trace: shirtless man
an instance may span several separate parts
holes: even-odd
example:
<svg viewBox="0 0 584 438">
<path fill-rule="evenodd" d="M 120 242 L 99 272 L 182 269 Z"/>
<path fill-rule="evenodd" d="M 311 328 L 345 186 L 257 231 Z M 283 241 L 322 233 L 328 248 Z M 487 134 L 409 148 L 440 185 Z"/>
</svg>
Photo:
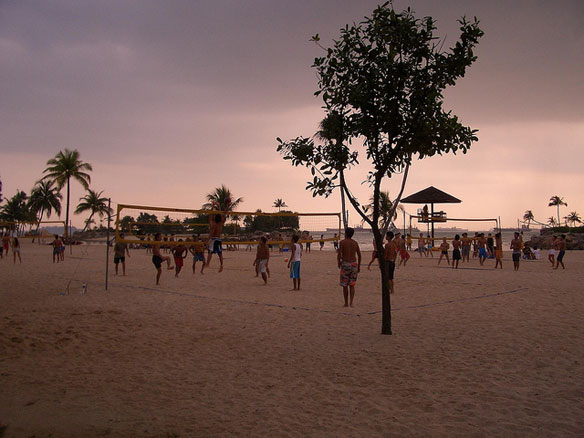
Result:
<svg viewBox="0 0 584 438">
<path fill-rule="evenodd" d="M 193 240 L 194 244 L 190 246 L 189 250 L 193 256 L 192 273 L 195 274 L 196 270 L 196 264 L 198 261 L 202 261 L 201 274 L 203 274 L 204 264 L 205 266 L 204 248 L 202 242 L 200 242 L 200 237 L 197 233 L 197 235 L 193 235 Z"/>
<path fill-rule="evenodd" d="M 444 236 L 442 244 L 440 245 L 440 249 L 441 251 L 438 263 L 438 266 L 445 255 L 447 262 L 447 264 L 450 265 L 450 262 L 448 252 L 450 246 L 445 237 Z"/>
<path fill-rule="evenodd" d="M 468 237 L 468 233 L 464 233 L 463 232 L 461 242 L 462 240 L 462 261 L 464 264 L 465 260 L 468 264 L 470 257 L 470 252 L 472 239 Z"/>
<path fill-rule="evenodd" d="M 10 240 L 11 240 L 8 234 L 9 233 L 4 233 L 3 237 L 2 238 L 2 247 L 7 257 L 8 257 L 8 254 L 10 246 Z"/>
<path fill-rule="evenodd" d="M 188 248 L 181 244 L 174 246 L 171 250 L 174 258 L 175 266 L 175 277 L 178 277 L 181 270 L 184 264 L 184 259 L 188 253 Z M 179 238 L 178 242 L 183 242 L 183 240 Z"/>
<path fill-rule="evenodd" d="M 423 233 L 420 233 L 418 240 L 418 251 L 420 255 L 420 257 L 423 257 L 426 251 L 425 240 L 423 236 Z"/>
<path fill-rule="evenodd" d="M 208 245 L 208 258 L 201 271 L 203 274 L 203 269 L 209 266 L 213 254 L 218 254 L 220 262 L 220 267 L 218 272 L 223 272 L 223 266 L 222 243 L 221 235 L 226 219 L 226 215 L 229 205 L 226 205 L 225 210 L 222 214 L 211 214 L 209 217 L 209 227 L 210 229 Z M 220 208 L 218 204 L 214 203 L 213 206 L 216 209 Z"/>
<path fill-rule="evenodd" d="M 462 240 L 461 242 L 460 237 L 457 233 L 452 243 L 453 245 L 452 266 L 453 270 L 454 268 L 458 269 L 459 260 L 461 260 L 461 256 Z"/>
<path fill-rule="evenodd" d="M 120 261 L 122 264 L 122 268 L 124 277 L 126 275 L 125 268 L 125 257 L 126 253 L 130 258 L 130 255 L 127 243 L 116 242 L 114 246 L 114 254 L 115 274 L 118 275 L 118 268 Z M 119 232 L 120 239 L 124 239 L 124 233 Z"/>
<path fill-rule="evenodd" d="M 390 294 L 394 293 L 394 280 L 395 263 L 397 251 L 396 245 L 394 241 L 394 236 L 393 232 L 389 231 L 386 234 L 386 238 L 387 242 L 384 249 L 384 253 L 386 268 L 388 275 L 389 280 Z"/>
<path fill-rule="evenodd" d="M 62 241 L 61 240 L 57 234 L 54 234 L 54 239 L 51 245 L 53 248 L 53 263 L 57 262 L 57 264 L 60 260 L 60 250 L 62 245 Z"/>
<path fill-rule="evenodd" d="M 156 285 L 159 285 L 159 280 L 162 272 L 161 265 L 162 267 L 162 262 L 166 261 L 168 270 L 172 270 L 174 268 L 170 264 L 170 256 L 161 256 L 161 249 L 159 244 L 154 244 L 152 247 L 152 262 L 157 270 Z M 162 241 L 161 233 L 156 233 L 154 240 L 157 241 Z"/>
<path fill-rule="evenodd" d="M 495 269 L 497 269 L 497 267 L 503 268 L 502 265 L 503 250 L 501 233 L 500 232 L 495 234 L 495 254 L 496 262 Z"/>
<path fill-rule="evenodd" d="M 487 239 L 485 238 L 484 233 L 481 233 L 478 238 L 478 251 L 479 261 L 481 266 L 483 265 L 487 257 L 487 253 L 486 248 Z"/>
<path fill-rule="evenodd" d="M 518 232 L 514 232 L 514 240 L 513 238 L 510 245 L 510 249 L 514 252 L 512 252 L 512 257 L 514 265 L 514 271 L 518 271 L 519 269 L 519 263 L 521 255 L 521 247 L 522 243 L 520 239 L 520 236 Z"/>
<path fill-rule="evenodd" d="M 341 240 L 337 257 L 338 265 L 340 272 L 340 284 L 343 288 L 344 302 L 344 307 L 353 307 L 353 303 L 355 292 L 355 286 L 360 268 L 362 257 L 358 243 L 352 239 L 354 232 L 353 228 L 348 227 L 345 231 L 345 239 Z M 350 302 L 349 299 L 349 290 L 350 292 Z"/>
<path fill-rule="evenodd" d="M 370 267 L 371 265 L 377 257 L 377 247 L 375 239 L 373 239 L 373 248 L 372 257 L 368 265 L 368 270 L 370 270 Z"/>
<path fill-rule="evenodd" d="M 565 269 L 564 263 L 563 262 L 563 258 L 565 254 L 566 248 L 566 235 L 562 234 L 560 239 L 558 239 L 557 243 L 557 247 L 559 251 L 556 261 L 556 265 L 554 269 L 558 269 L 558 268 L 561 263 L 562 268 Z"/>
<path fill-rule="evenodd" d="M 270 252 L 267 243 L 267 238 L 262 235 L 260 243 L 257 248 L 256 257 L 252 265 L 256 267 L 256 277 L 260 272 L 265 285 L 267 285 L 267 280 L 268 264 L 270 256 Z"/>
</svg>

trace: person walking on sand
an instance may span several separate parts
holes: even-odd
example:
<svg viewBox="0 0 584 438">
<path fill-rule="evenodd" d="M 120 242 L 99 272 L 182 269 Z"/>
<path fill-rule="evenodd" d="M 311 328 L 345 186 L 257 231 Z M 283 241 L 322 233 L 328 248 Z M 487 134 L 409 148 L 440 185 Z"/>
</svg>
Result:
<svg viewBox="0 0 584 438">
<path fill-rule="evenodd" d="M 167 266 L 167 270 L 171 270 L 175 269 L 170 265 L 170 256 L 161 256 L 161 251 L 160 244 L 155 243 L 152 247 L 152 261 L 157 271 L 156 281 L 156 285 L 159 285 L 159 281 L 162 271 L 161 267 L 163 262 L 166 261 Z M 161 242 L 162 238 L 161 233 L 156 233 L 154 238 L 155 242 Z"/>
<path fill-rule="evenodd" d="M 519 265 L 521 254 L 521 249 L 522 243 L 520 239 L 520 236 L 518 232 L 514 232 L 514 239 L 512 239 L 510 246 L 511 251 L 512 249 L 512 256 L 514 267 L 514 271 L 518 271 L 519 269 Z"/>
<path fill-rule="evenodd" d="M 430 235 L 429 233 L 426 240 L 427 244 L 426 258 L 429 254 L 433 259 L 433 240 Z"/>
<path fill-rule="evenodd" d="M 495 269 L 497 269 L 497 267 L 503 268 L 502 264 L 503 250 L 501 233 L 499 232 L 495 234 L 495 254 L 496 262 Z"/>
<path fill-rule="evenodd" d="M 358 243 L 352 239 L 354 232 L 353 228 L 348 227 L 345 231 L 345 239 L 340 241 L 340 247 L 337 256 L 338 266 L 340 270 L 340 286 L 343 287 L 344 303 L 344 307 L 353 307 L 353 303 L 355 292 L 355 286 L 360 268 L 362 257 Z M 349 290 L 350 292 L 350 302 L 349 299 Z"/>
<path fill-rule="evenodd" d="M 4 233 L 1 240 L 2 240 L 1 245 L 2 243 L 2 248 L 7 257 L 8 257 L 10 246 L 10 238 L 8 233 Z"/>
<path fill-rule="evenodd" d="M 257 248 L 256 257 L 252 265 L 255 266 L 256 272 L 256 277 L 258 276 L 258 272 L 261 273 L 262 278 L 265 286 L 267 283 L 268 275 L 267 277 L 268 268 L 268 264 L 270 256 L 270 252 L 267 243 L 267 238 L 264 236 L 262 236 Z"/>
<path fill-rule="evenodd" d="M 555 235 L 552 235 L 550 244 L 550 248 L 548 252 L 548 258 L 553 268 L 555 264 L 555 254 L 557 247 L 557 240 Z"/>
<path fill-rule="evenodd" d="M 209 266 L 213 254 L 218 254 L 220 262 L 220 267 L 218 272 L 223 272 L 223 266 L 222 241 L 221 237 L 222 230 L 226 220 L 226 214 L 230 204 L 226 204 L 224 212 L 220 214 L 218 213 L 209 215 L 209 225 L 210 229 L 208 245 L 208 258 L 201 271 L 203 274 L 203 269 Z M 218 210 L 219 206 L 215 201 L 212 206 Z"/>
<path fill-rule="evenodd" d="M 389 282 L 390 294 L 394 294 L 394 281 L 395 263 L 397 251 L 397 248 L 394 241 L 394 235 L 392 231 L 387 231 L 386 236 L 387 242 L 384 249 L 385 262 L 386 266 L 386 271 L 388 275 Z"/>
<path fill-rule="evenodd" d="M 16 262 L 16 257 L 18 256 L 19 261 L 20 265 L 22 263 L 20 251 L 21 251 L 20 243 L 17 237 L 15 235 L 12 240 L 13 260 L 14 265 Z"/>
<path fill-rule="evenodd" d="M 461 253 L 462 241 L 460 240 L 460 236 L 456 233 L 453 243 L 452 269 L 453 268 L 454 270 L 454 268 L 458 269 L 459 262 L 461 259 Z"/>
<path fill-rule="evenodd" d="M 130 255 L 127 243 L 116 242 L 114 246 L 114 254 L 115 274 L 118 275 L 118 266 L 121 261 L 122 267 L 123 275 L 126 276 L 125 263 L 125 257 L 126 253 L 130 258 Z M 119 233 L 120 238 L 124 240 L 124 233 Z"/>
<path fill-rule="evenodd" d="M 292 252 L 287 265 L 290 270 L 290 276 L 293 280 L 293 290 L 300 290 L 300 285 L 301 281 L 300 274 L 300 267 L 301 263 L 302 249 L 301 245 L 297 243 L 299 239 L 297 235 L 293 235 L 291 245 Z"/>
<path fill-rule="evenodd" d="M 438 265 L 440 265 L 441 260 L 446 256 L 447 264 L 450 265 L 450 262 L 448 252 L 450 246 L 448 242 L 446 237 L 444 237 L 443 240 L 442 244 L 440 245 L 440 249 L 441 253 L 439 258 Z"/>
<path fill-rule="evenodd" d="M 408 252 L 406 248 L 406 241 L 402 238 L 400 233 L 397 233 L 395 238 L 398 249 L 400 255 L 400 259 L 399 266 L 401 266 L 403 262 L 404 267 L 405 267 L 407 262 L 410 258 L 410 254 Z"/>
<path fill-rule="evenodd" d="M 560 238 L 561 239 L 558 239 L 557 247 L 559 251 L 556 261 L 556 265 L 554 269 L 558 270 L 558 268 L 561 263 L 562 268 L 565 269 L 565 267 L 563 261 L 566 249 L 566 235 L 562 234 Z"/>
</svg>

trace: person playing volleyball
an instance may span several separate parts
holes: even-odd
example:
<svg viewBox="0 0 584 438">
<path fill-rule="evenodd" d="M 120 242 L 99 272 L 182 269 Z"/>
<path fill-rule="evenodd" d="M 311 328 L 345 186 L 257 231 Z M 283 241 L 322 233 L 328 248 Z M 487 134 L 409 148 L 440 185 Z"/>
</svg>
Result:
<svg viewBox="0 0 584 438">
<path fill-rule="evenodd" d="M 226 197 L 225 204 L 225 211 L 221 214 L 211 214 L 209 217 L 209 228 L 210 230 L 208 244 L 208 258 L 201 271 L 203 274 L 203 269 L 209 266 L 213 254 L 218 254 L 220 265 L 219 272 L 223 271 L 222 241 L 221 236 L 222 230 L 226 220 L 226 214 L 231 203 L 231 199 Z M 214 210 L 219 210 L 219 205 L 216 201 L 212 203 Z"/>
<path fill-rule="evenodd" d="M 170 265 L 170 256 L 161 256 L 161 249 L 159 244 L 155 244 L 152 248 L 152 261 L 157 271 L 156 281 L 156 285 L 159 285 L 159 281 L 162 271 L 161 267 L 163 262 L 166 261 L 168 270 L 173 270 L 174 268 Z M 161 233 L 156 233 L 154 240 L 158 242 L 162 240 Z"/>
</svg>

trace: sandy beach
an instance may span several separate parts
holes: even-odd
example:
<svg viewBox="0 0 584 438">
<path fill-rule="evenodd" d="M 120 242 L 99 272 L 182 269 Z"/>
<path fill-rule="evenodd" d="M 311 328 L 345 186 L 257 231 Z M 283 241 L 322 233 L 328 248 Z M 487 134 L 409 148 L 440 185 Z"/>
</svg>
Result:
<svg viewBox="0 0 584 438">
<path fill-rule="evenodd" d="M 51 247 L 35 245 L 23 242 L 22 265 L 13 265 L 12 258 L 0 260 L 0 421 L 6 437 L 208 437 L 525 436 L 584 436 L 584 294 L 584 252 L 567 252 L 565 271 L 553 271 L 547 260 L 522 262 L 520 272 L 513 272 L 510 254 L 505 254 L 503 271 L 494 271 L 492 259 L 482 269 L 476 260 L 456 271 L 414 253 L 407 267 L 396 270 L 396 292 L 392 297 L 393 336 L 380 336 L 380 291 L 378 270 L 360 272 L 354 308 L 344 308 L 334 252 L 325 250 L 303 255 L 301 292 L 293 292 L 283 254 L 271 253 L 269 285 L 264 287 L 252 268 L 255 252 L 225 252 L 225 272 L 219 273 L 216 258 L 204 275 L 191 275 L 189 259 L 179 278 L 164 270 L 159 287 L 155 286 L 155 271 L 145 250 L 133 250 L 127 261 L 127 276 L 115 276 L 113 262 L 110 266 L 109 291 L 104 291 L 105 245 L 77 246 L 62 264 L 51 263 Z M 87 283 L 87 294 L 81 295 L 82 283 Z M 364 256 L 365 267 L 371 257 L 368 251 Z"/>
</svg>

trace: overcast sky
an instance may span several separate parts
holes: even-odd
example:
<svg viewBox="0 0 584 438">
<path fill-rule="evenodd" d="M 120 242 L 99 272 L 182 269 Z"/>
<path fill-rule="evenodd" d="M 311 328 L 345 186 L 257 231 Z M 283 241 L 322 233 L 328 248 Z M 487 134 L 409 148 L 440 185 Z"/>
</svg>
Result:
<svg viewBox="0 0 584 438">
<path fill-rule="evenodd" d="M 312 60 L 323 51 L 308 39 L 318 32 L 325 46 L 338 37 L 340 28 L 371 13 L 379 1 L 175 0 L 160 1 L 0 0 L 0 171 L 4 197 L 11 197 L 19 188 L 28 192 L 41 176 L 47 160 L 63 148 L 78 149 L 83 160 L 93 164 L 92 188 L 110 196 L 114 202 L 190 208 L 201 207 L 205 194 L 224 183 L 245 200 L 239 210 L 271 210 L 274 199 L 283 198 L 293 211 L 340 211 L 338 195 L 316 200 L 304 189 L 310 174 L 305 169 L 293 168 L 276 153 L 276 137 L 288 138 L 313 134 L 323 116 L 320 100 L 313 95 L 317 85 Z M 503 226 L 511 226 L 530 208 L 541 221 L 556 213 L 547 204 L 551 195 L 562 195 L 568 203 L 561 215 L 577 210 L 584 217 L 583 187 L 584 137 L 584 1 L 531 1 L 395 0 L 397 11 L 410 5 L 418 17 L 429 15 L 437 20 L 438 34 L 446 39 L 445 47 L 455 44 L 458 34 L 457 18 L 477 16 L 485 33 L 476 52 L 478 60 L 459 83 L 446 93 L 445 105 L 478 132 L 479 140 L 466 155 L 436 157 L 413 163 L 404 196 L 433 185 L 463 200 L 462 204 L 445 208 L 454 217 L 503 217 Z M 351 184 L 364 203 L 370 190 L 361 184 L 366 168 L 351 171 Z M 84 191 L 75 184 L 71 195 L 73 206 Z M 388 180 L 384 188 L 395 194 L 400 184 Z M 73 225 L 80 225 L 85 216 L 75 217 Z M 357 215 L 352 212 L 350 223 L 357 223 Z"/>
</svg>

